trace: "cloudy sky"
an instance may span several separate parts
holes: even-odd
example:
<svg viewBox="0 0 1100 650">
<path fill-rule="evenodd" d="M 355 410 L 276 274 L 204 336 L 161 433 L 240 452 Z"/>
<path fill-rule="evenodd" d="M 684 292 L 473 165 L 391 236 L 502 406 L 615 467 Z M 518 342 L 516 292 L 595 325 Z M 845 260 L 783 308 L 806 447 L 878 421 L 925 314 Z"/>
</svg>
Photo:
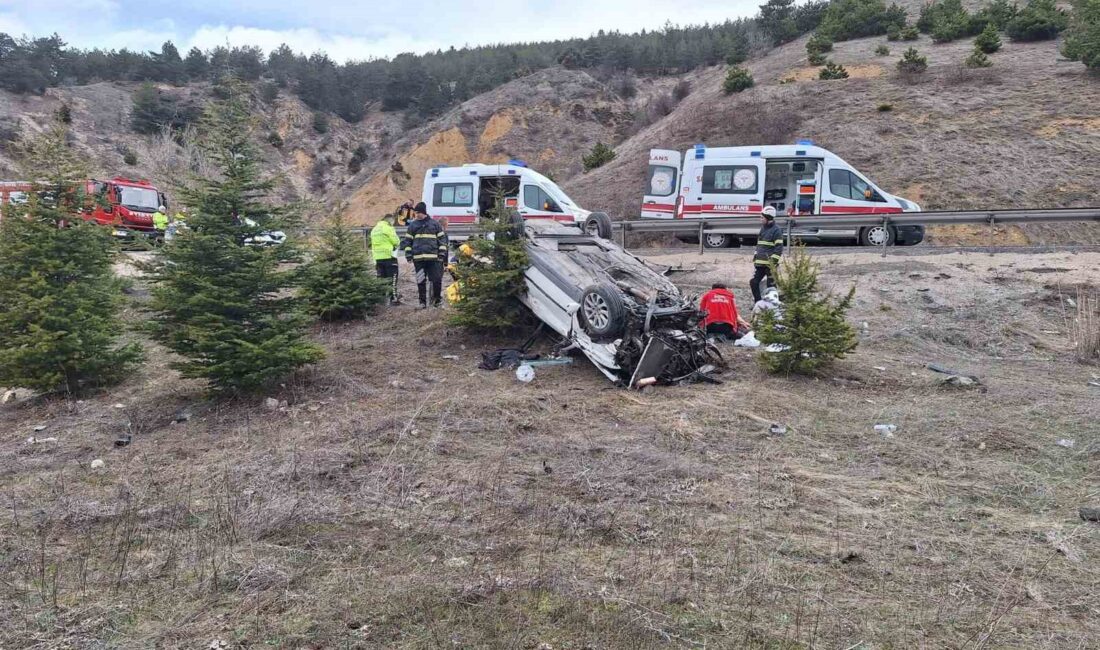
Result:
<svg viewBox="0 0 1100 650">
<path fill-rule="evenodd" d="M 387 57 L 406 51 L 423 52 L 455 46 L 552 39 L 593 34 L 600 29 L 628 32 L 658 28 L 667 21 L 679 24 L 696 24 L 755 14 L 763 0 L 698 0 L 688 3 L 665 0 L 363 0 L 327 0 L 300 4 L 257 0 L 0 0 L 0 31 L 15 35 L 47 35 L 57 32 L 72 46 L 156 50 L 164 40 L 172 40 L 183 53 L 193 45 L 205 49 L 226 43 L 259 45 L 268 51 L 283 42 L 306 54 L 322 50 L 339 60 Z"/>
</svg>

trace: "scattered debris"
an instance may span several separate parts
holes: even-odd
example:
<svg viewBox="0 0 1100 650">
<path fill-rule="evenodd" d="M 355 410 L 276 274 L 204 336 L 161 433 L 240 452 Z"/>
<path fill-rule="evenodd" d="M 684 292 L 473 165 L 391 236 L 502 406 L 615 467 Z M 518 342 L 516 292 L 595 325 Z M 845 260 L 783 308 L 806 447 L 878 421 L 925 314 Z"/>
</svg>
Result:
<svg viewBox="0 0 1100 650">
<path fill-rule="evenodd" d="M 980 386 L 980 382 L 974 377 L 959 375 L 950 375 L 944 379 L 941 383 L 946 386 L 961 388 L 970 388 Z"/>
<path fill-rule="evenodd" d="M 774 423 L 769 426 L 769 433 L 775 435 L 781 436 L 786 434 L 788 430 L 786 426 L 778 423 Z"/>
<path fill-rule="evenodd" d="M 982 384 L 977 376 L 960 371 L 951 369 L 935 363 L 928 363 L 925 368 L 937 373 L 950 375 L 943 383 L 955 386 L 968 387 Z M 974 383 L 963 382 L 963 379 L 967 379 Z"/>
<path fill-rule="evenodd" d="M 119 409 L 125 409 L 126 405 L 122 403 L 115 403 L 112 408 Z"/>
<path fill-rule="evenodd" d="M 887 368 L 883 366 L 873 366 L 873 369 L 882 372 L 886 372 Z"/>
<path fill-rule="evenodd" d="M 1100 522 L 1100 507 L 1085 507 L 1083 506 L 1079 508 L 1079 515 L 1082 520 L 1087 521 Z"/>
<path fill-rule="evenodd" d="M 219 639 L 213 639 L 207 647 L 207 650 L 228 650 L 229 645 L 226 641 Z"/>
<path fill-rule="evenodd" d="M 444 565 L 450 568 L 462 568 L 470 565 L 471 561 L 467 558 L 461 557 L 453 557 L 444 561 Z"/>
<path fill-rule="evenodd" d="M 178 411 L 175 415 L 173 421 L 175 423 L 181 423 L 189 421 L 193 416 L 193 411 L 190 406 L 186 406 Z"/>
<path fill-rule="evenodd" d="M 893 438 L 898 426 L 894 424 L 885 423 L 881 424 L 875 424 L 873 428 L 877 432 L 884 438 Z"/>
<path fill-rule="evenodd" d="M 47 425 L 38 425 L 32 428 L 34 432 L 39 432 L 44 431 L 47 427 Z"/>
<path fill-rule="evenodd" d="M 525 361 L 529 361 L 538 359 L 539 355 L 535 354 L 530 354 L 521 349 L 513 349 L 504 348 L 488 352 L 482 352 L 482 359 L 477 368 L 484 370 L 496 370 L 503 367 L 513 368 L 522 365 Z"/>
<path fill-rule="evenodd" d="M 1025 586 L 1025 593 L 1029 599 L 1035 602 L 1041 602 L 1044 600 L 1041 592 L 1036 585 L 1029 583 Z"/>
<path fill-rule="evenodd" d="M 267 397 L 264 402 L 265 408 L 270 411 L 274 411 L 278 409 L 280 405 L 280 401 L 272 397 Z"/>
<path fill-rule="evenodd" d="M 1100 381 L 1087 381 L 1088 385 L 1096 387 L 1100 387 Z"/>
<path fill-rule="evenodd" d="M 1071 439 L 1060 439 L 1055 443 L 1059 446 L 1066 448 L 1071 449 L 1075 447 L 1075 440 Z"/>
<path fill-rule="evenodd" d="M 40 438 L 32 436 L 27 439 L 27 444 L 57 443 L 58 441 L 58 437 L 50 437 Z"/>
<path fill-rule="evenodd" d="M 1057 552 L 1063 555 L 1068 560 L 1072 562 L 1078 563 L 1082 561 L 1081 553 L 1065 539 L 1064 536 L 1056 531 L 1048 531 L 1045 535 L 1047 542 L 1051 544 Z"/>
<path fill-rule="evenodd" d="M 522 364 L 516 370 L 515 375 L 518 380 L 524 383 L 530 383 L 535 377 L 535 371 L 530 365 Z"/>
<path fill-rule="evenodd" d="M 117 447 L 123 447 L 127 446 L 131 443 L 132 439 L 132 435 L 128 434 L 121 435 L 115 440 L 114 445 Z"/>
<path fill-rule="evenodd" d="M 636 381 L 635 386 L 639 389 L 654 385 L 657 383 L 656 377 L 647 377 Z"/>
<path fill-rule="evenodd" d="M 2 398 L 0 398 L 0 403 L 4 404 L 8 403 L 16 397 L 16 390 L 10 389 L 5 391 Z"/>
<path fill-rule="evenodd" d="M 96 470 L 101 469 L 105 467 L 105 461 L 97 458 L 91 461 L 90 466 L 91 470 Z"/>
<path fill-rule="evenodd" d="M 754 332 L 752 330 L 734 342 L 734 347 L 757 348 L 762 344 L 755 336 Z"/>
<path fill-rule="evenodd" d="M 786 425 L 744 410 L 734 410 L 733 413 L 737 415 L 767 427 L 769 432 L 776 435 L 783 435 L 787 433 L 789 429 Z"/>
<path fill-rule="evenodd" d="M 459 360 L 459 357 L 456 355 L 442 355 L 441 359 L 448 360 Z"/>
</svg>

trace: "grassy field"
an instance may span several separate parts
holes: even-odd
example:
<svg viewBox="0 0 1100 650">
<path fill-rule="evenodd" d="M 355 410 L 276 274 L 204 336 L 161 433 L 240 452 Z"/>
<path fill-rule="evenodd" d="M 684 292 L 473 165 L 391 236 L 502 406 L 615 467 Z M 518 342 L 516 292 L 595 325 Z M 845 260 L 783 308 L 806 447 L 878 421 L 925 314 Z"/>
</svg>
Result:
<svg viewBox="0 0 1100 650">
<path fill-rule="evenodd" d="M 81 400 L 18 397 L 0 408 L 0 594 L 0 648 L 210 647 L 409 648 L 1088 648 L 1100 637 L 1100 524 L 1081 522 L 1076 509 L 1100 501 L 1100 388 L 1088 385 L 1100 368 L 1075 362 L 1067 335 L 1068 297 L 1097 289 L 1100 254 L 880 256 L 856 252 L 819 256 L 829 287 L 858 287 L 852 319 L 861 333 L 858 352 L 815 380 L 765 376 L 748 351 L 729 348 L 725 383 L 629 391 L 614 388 L 587 362 L 540 369 L 532 384 L 519 384 L 510 371 L 477 371 L 478 352 L 518 342 L 449 331 L 442 312 L 389 309 L 367 323 L 315 330 L 330 358 L 269 395 L 276 401 L 207 402 L 196 384 L 178 379 L 160 355 L 120 388 Z M 724 279 L 746 305 L 747 257 L 693 254 L 662 258 L 696 267 L 673 278 L 690 292 Z M 980 389 L 947 388 L 926 363 L 939 363 L 981 377 Z M 772 435 L 756 418 L 786 424 L 785 435 Z M 893 438 L 874 432 L 876 423 L 897 424 Z M 113 445 L 121 433 L 134 436 L 128 447 Z"/>
</svg>

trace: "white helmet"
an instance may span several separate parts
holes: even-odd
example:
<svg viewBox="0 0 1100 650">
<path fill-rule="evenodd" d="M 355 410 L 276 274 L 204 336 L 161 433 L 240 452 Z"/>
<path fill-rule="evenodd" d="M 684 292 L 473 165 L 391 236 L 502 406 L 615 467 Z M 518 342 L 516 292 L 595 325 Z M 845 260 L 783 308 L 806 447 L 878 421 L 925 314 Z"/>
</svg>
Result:
<svg viewBox="0 0 1100 650">
<path fill-rule="evenodd" d="M 776 208 L 773 206 L 767 206 L 762 209 L 762 214 L 770 219 L 774 219 L 777 214 Z"/>
<path fill-rule="evenodd" d="M 773 287 L 768 287 L 765 291 L 763 295 L 764 299 L 768 301 L 768 302 L 777 303 L 779 302 L 779 293 L 777 288 Z"/>
</svg>

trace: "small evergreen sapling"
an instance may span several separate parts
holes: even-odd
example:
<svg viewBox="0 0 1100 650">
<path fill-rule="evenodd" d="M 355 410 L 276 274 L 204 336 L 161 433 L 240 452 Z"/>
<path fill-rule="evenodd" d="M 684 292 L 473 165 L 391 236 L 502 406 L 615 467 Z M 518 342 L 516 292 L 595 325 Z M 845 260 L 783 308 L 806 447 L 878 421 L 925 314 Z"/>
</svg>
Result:
<svg viewBox="0 0 1100 650">
<path fill-rule="evenodd" d="M 73 186 L 72 180 L 87 177 L 83 163 L 67 145 L 65 129 L 57 126 L 25 144 L 24 174 L 40 181 L 26 204 L 5 206 L 0 226 L 0 342 L 0 385 L 72 393 L 119 382 L 143 356 L 138 343 L 122 345 L 117 341 L 124 328 L 118 316 L 123 303 L 122 282 L 112 271 L 117 249 L 108 229 L 90 225 L 73 216 L 84 204 L 86 197 Z"/>
<path fill-rule="evenodd" d="M 840 80 L 849 78 L 849 74 L 844 67 L 833 62 L 828 62 L 825 66 L 819 73 L 819 80 Z"/>
<path fill-rule="evenodd" d="M 527 312 L 519 299 L 526 291 L 525 273 L 529 265 L 526 244 L 518 214 L 504 206 L 504 196 L 498 196 L 488 216 L 481 219 L 482 227 L 493 237 L 470 239 L 465 244 L 470 254 L 460 251 L 455 266 L 456 287 L 460 298 L 455 304 L 450 320 L 452 324 L 478 331 L 489 329 L 502 330 L 517 325 Z"/>
<path fill-rule="evenodd" d="M 616 152 L 610 147 L 601 142 L 597 142 L 589 153 L 582 156 L 582 164 L 585 172 L 598 168 L 611 161 L 617 156 Z"/>
<path fill-rule="evenodd" d="M 976 47 L 964 62 L 965 67 L 973 69 L 982 68 L 987 68 L 993 65 L 988 56 L 980 49 Z"/>
<path fill-rule="evenodd" d="M 994 53 L 1000 49 L 1002 45 L 1001 40 L 995 26 L 990 22 L 979 35 L 975 39 L 974 44 L 977 49 L 986 54 L 990 54 Z"/>
<path fill-rule="evenodd" d="M 303 365 L 317 361 L 324 355 L 320 348 L 305 338 L 310 319 L 291 292 L 295 273 L 286 267 L 300 258 L 291 238 L 281 245 L 263 247 L 252 244 L 261 233 L 272 230 L 291 230 L 298 224 L 295 209 L 270 201 L 274 181 L 260 177 L 247 89 L 234 80 L 224 82 L 226 99 L 209 103 L 198 141 L 216 173 L 194 179 L 180 192 L 190 211 L 187 228 L 162 249 L 157 259 L 148 269 L 152 286 L 150 334 L 182 359 L 171 364 L 186 377 L 205 379 L 213 393 L 233 395 L 261 390 Z"/>
<path fill-rule="evenodd" d="M 769 372 L 791 374 L 809 374 L 854 350 L 858 344 L 855 333 L 844 317 L 851 305 L 855 291 L 854 285 L 843 298 L 836 299 L 831 295 L 822 295 L 818 282 L 819 268 L 802 246 L 797 246 L 786 259 L 778 271 L 776 279 L 783 301 L 782 317 L 777 319 L 773 311 L 764 311 L 756 330 L 758 338 L 764 346 L 779 345 L 782 351 L 771 352 L 763 351 L 758 357 L 762 366 Z"/>
<path fill-rule="evenodd" d="M 320 235 L 320 240 L 309 263 L 303 267 L 302 295 L 311 314 L 325 321 L 360 319 L 364 317 L 376 306 L 386 302 L 390 288 L 390 282 L 376 277 L 373 267 L 360 238 L 352 235 L 340 214 L 336 214 L 326 225 Z"/>
<path fill-rule="evenodd" d="M 752 87 L 755 84 L 754 79 L 748 70 L 739 66 L 732 66 L 727 70 L 727 75 L 723 83 L 723 91 L 727 94 L 737 93 Z"/>
</svg>

